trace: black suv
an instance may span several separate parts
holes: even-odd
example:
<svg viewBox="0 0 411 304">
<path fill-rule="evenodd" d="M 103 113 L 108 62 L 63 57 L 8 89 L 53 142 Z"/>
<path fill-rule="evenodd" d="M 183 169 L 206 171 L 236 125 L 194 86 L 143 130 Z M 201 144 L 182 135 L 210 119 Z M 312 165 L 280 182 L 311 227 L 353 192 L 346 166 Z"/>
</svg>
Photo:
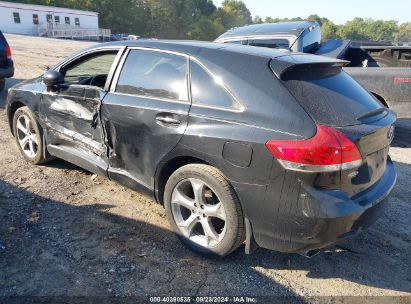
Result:
<svg viewBox="0 0 411 304">
<path fill-rule="evenodd" d="M 341 69 L 346 62 L 313 55 L 295 54 L 263 48 L 196 42 L 148 41 L 105 43 L 85 50 L 65 60 L 42 76 L 15 86 L 10 91 L 7 102 L 7 113 L 11 128 L 23 156 L 34 164 L 46 163 L 52 156 L 61 158 L 134 189 L 149 193 L 166 208 L 170 223 L 182 241 L 191 249 L 204 254 L 224 256 L 232 252 L 245 241 L 247 253 L 259 246 L 280 251 L 311 255 L 319 249 L 357 233 L 374 221 L 381 212 L 396 180 L 396 174 L 388 153 L 394 130 L 395 114 L 382 106 L 366 91 Z"/>
<path fill-rule="evenodd" d="M 10 46 L 8 44 L 4 36 L 0 30 L 0 91 L 4 90 L 5 84 L 5 78 L 9 78 L 14 76 L 14 67 L 12 59 Z"/>
</svg>

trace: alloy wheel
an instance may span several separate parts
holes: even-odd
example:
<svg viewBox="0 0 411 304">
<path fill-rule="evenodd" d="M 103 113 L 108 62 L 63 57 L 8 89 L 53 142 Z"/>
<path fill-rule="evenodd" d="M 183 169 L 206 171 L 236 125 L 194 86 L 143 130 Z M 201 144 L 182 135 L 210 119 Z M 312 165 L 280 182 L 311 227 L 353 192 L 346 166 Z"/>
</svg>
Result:
<svg viewBox="0 0 411 304">
<path fill-rule="evenodd" d="M 21 148 L 27 157 L 32 158 L 36 156 L 38 149 L 38 137 L 34 128 L 32 120 L 27 116 L 23 114 L 23 115 L 19 116 L 17 120 L 17 133 L 16 135 Z"/>
<path fill-rule="evenodd" d="M 174 188 L 171 200 L 172 213 L 176 224 L 182 235 L 198 245 L 208 248 L 216 247 L 220 243 L 224 236 L 226 231 L 226 213 L 223 205 L 213 189 L 203 181 L 195 178 L 190 178 L 182 181 Z"/>
</svg>

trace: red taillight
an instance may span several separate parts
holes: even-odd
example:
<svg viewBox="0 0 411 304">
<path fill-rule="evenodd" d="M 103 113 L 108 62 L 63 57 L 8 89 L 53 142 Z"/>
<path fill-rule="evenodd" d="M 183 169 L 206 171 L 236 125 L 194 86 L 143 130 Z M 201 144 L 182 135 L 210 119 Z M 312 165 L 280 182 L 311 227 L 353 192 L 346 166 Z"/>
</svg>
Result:
<svg viewBox="0 0 411 304">
<path fill-rule="evenodd" d="M 342 133 L 332 128 L 317 124 L 317 134 L 312 138 L 304 140 L 271 140 L 266 143 L 266 146 L 276 159 L 286 168 L 291 170 L 316 172 L 335 171 L 359 167 L 362 163 L 362 158 L 355 144 Z"/>
<path fill-rule="evenodd" d="M 13 58 L 12 57 L 11 49 L 10 46 L 6 46 L 6 57 L 9 59 Z"/>
</svg>

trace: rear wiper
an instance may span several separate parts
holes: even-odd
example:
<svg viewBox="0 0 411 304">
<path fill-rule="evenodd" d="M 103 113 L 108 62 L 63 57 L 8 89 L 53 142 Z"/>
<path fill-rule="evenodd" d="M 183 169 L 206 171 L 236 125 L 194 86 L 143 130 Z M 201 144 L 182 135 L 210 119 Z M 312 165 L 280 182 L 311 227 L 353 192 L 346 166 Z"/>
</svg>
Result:
<svg viewBox="0 0 411 304">
<path fill-rule="evenodd" d="M 357 120 L 361 120 L 367 118 L 381 114 L 387 110 L 384 108 L 379 108 L 374 110 L 373 110 L 358 118 L 357 119 Z"/>
</svg>

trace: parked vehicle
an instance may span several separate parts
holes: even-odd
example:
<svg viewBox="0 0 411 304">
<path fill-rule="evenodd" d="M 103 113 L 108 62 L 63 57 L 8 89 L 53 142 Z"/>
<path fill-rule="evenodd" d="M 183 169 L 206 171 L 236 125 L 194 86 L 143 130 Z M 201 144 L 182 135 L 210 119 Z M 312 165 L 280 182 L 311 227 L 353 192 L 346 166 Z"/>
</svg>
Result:
<svg viewBox="0 0 411 304">
<path fill-rule="evenodd" d="M 111 41 L 118 41 L 129 40 L 132 38 L 128 37 L 131 35 L 125 34 L 112 34 L 110 37 Z"/>
<path fill-rule="evenodd" d="M 341 69 L 345 61 L 304 54 L 294 54 L 262 48 L 242 47 L 212 43 L 141 40 L 101 44 L 78 53 L 60 63 L 40 77 L 14 86 L 8 94 L 6 110 L 12 132 L 24 158 L 34 164 L 47 163 L 51 156 L 63 159 L 136 190 L 148 193 L 165 206 L 170 223 L 181 240 L 191 249 L 202 254 L 224 256 L 234 251 L 245 241 L 247 254 L 258 246 L 284 252 L 295 252 L 310 256 L 318 250 L 363 230 L 380 215 L 396 180 L 396 173 L 387 152 L 393 137 L 395 114 L 382 106 L 365 90 Z"/>
<path fill-rule="evenodd" d="M 237 28 L 229 31 L 217 38 L 216 42 L 248 45 L 260 47 L 289 49 L 294 52 L 303 52 L 351 61 L 344 69 L 355 79 L 368 90 L 385 106 L 396 112 L 399 118 L 411 118 L 411 46 L 393 46 L 383 42 L 379 45 L 374 42 L 358 42 L 347 40 L 331 40 L 321 43 L 321 32 L 320 25 L 316 22 L 296 22 L 265 24 L 260 24 Z"/>
<path fill-rule="evenodd" d="M 12 58 L 11 49 L 7 42 L 7 41 L 1 31 L 0 32 L 0 93 L 5 87 L 5 82 L 6 78 L 9 78 L 14 76 L 14 66 Z"/>
<path fill-rule="evenodd" d="M 130 35 L 128 36 L 129 40 L 139 40 L 140 38 L 140 36 L 134 35 Z"/>
</svg>

